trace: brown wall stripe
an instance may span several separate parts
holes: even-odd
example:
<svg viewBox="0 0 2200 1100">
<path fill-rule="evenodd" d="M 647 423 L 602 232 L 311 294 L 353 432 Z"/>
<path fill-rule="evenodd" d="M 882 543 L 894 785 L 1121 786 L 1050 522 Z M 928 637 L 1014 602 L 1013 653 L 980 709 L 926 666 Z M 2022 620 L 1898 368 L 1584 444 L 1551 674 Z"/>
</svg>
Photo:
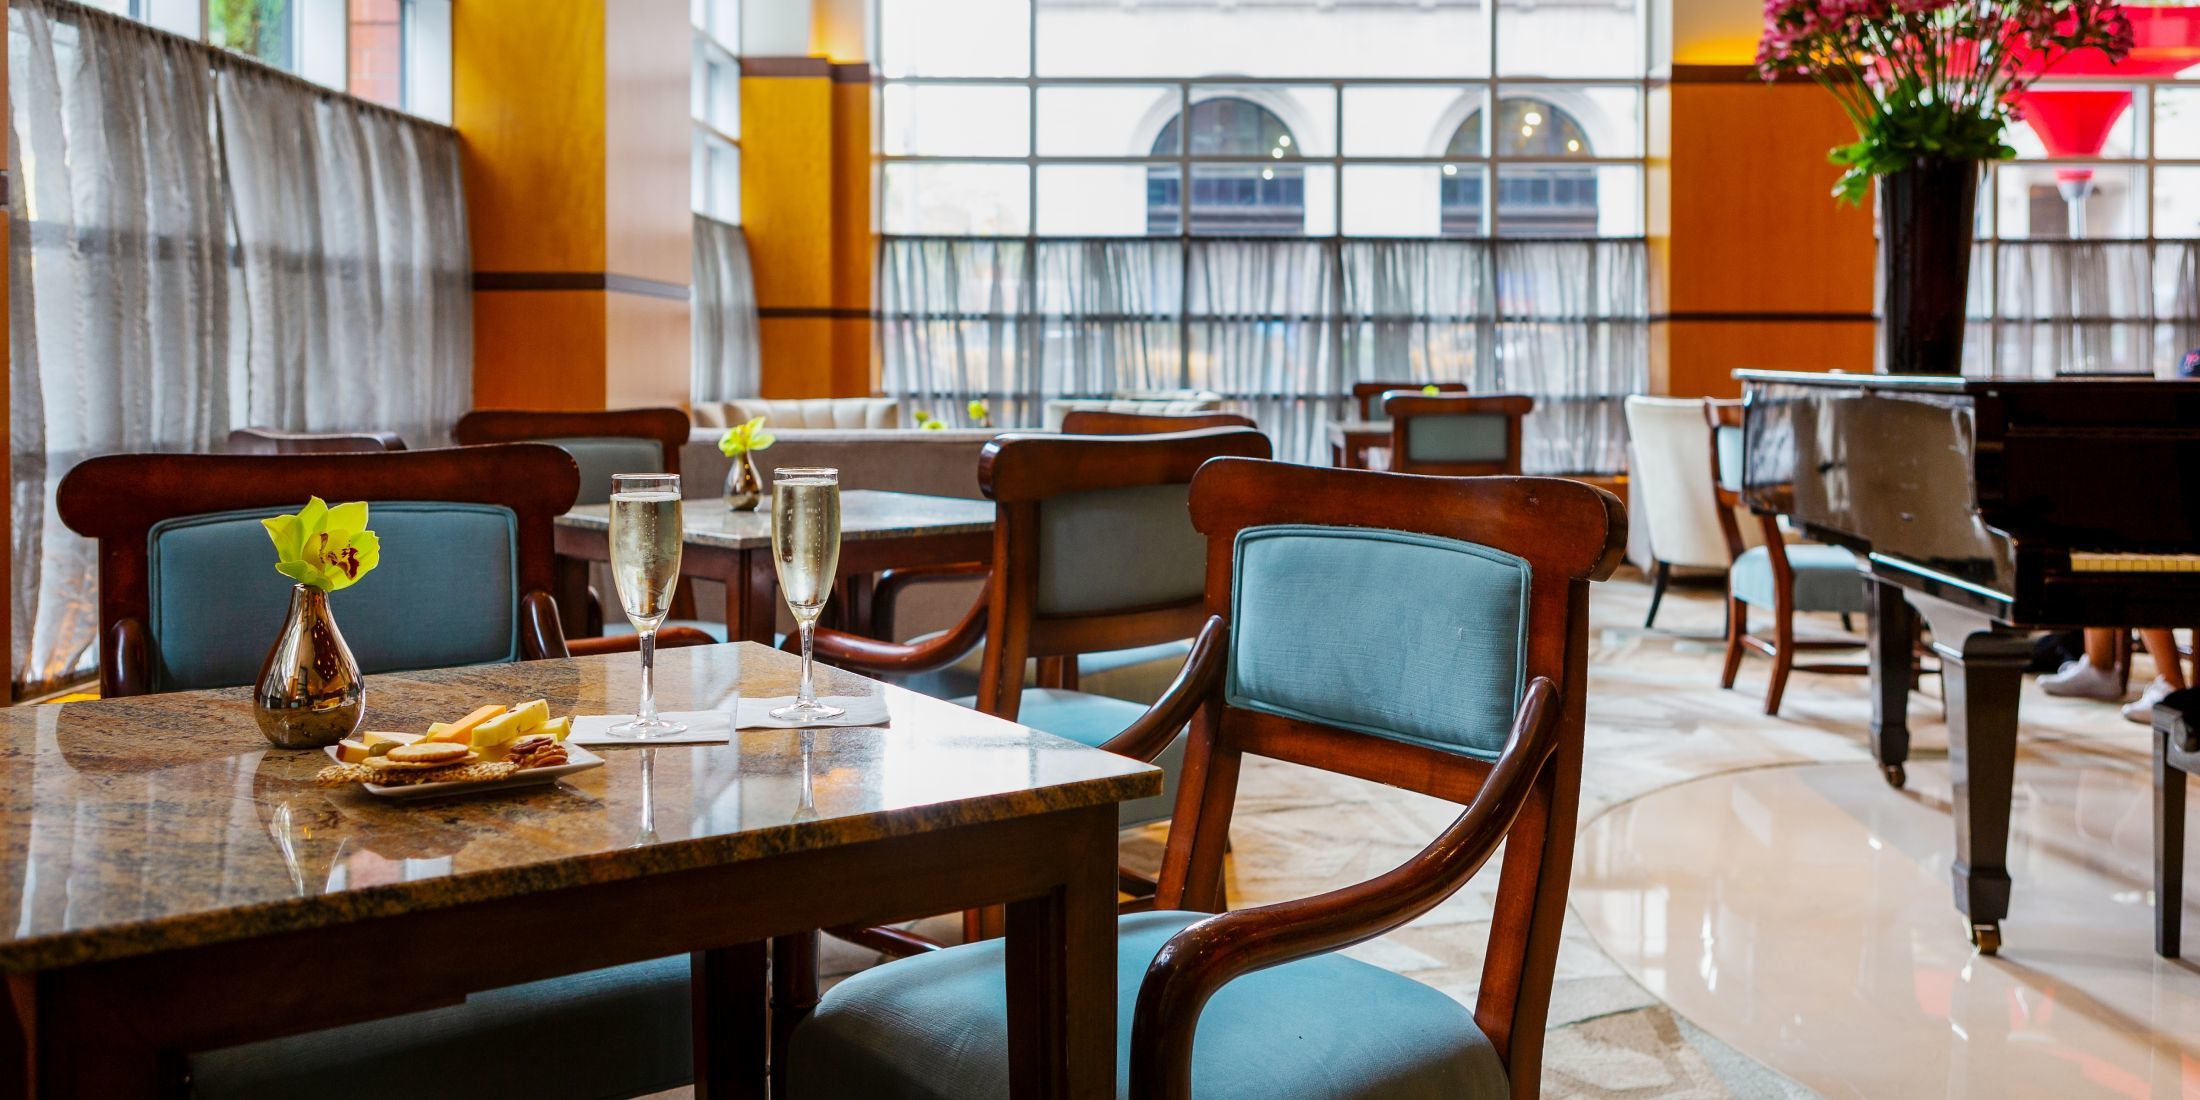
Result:
<svg viewBox="0 0 2200 1100">
<path fill-rule="evenodd" d="M 1746 63 L 1729 64 L 1675 64 L 1664 78 L 1652 77 L 1652 83 L 1684 84 L 1741 83 L 1766 83 L 1754 64 Z M 1814 78 L 1797 74 L 1783 74 L 1774 78 L 1773 83 L 1814 83 Z"/>
<path fill-rule="evenodd" d="M 873 72 L 868 62 L 833 62 L 831 66 L 831 80 L 836 83 L 868 83 L 872 80 Z"/>
<path fill-rule="evenodd" d="M 473 288 L 478 291 L 606 291 L 685 301 L 690 298 L 690 288 L 684 285 L 612 273 L 592 272 L 534 272 L 476 271 L 473 275 Z"/>
<path fill-rule="evenodd" d="M 742 77 L 797 77 L 830 78 L 834 75 L 834 64 L 825 58 L 805 56 L 757 57 L 745 56 L 740 59 Z"/>
</svg>

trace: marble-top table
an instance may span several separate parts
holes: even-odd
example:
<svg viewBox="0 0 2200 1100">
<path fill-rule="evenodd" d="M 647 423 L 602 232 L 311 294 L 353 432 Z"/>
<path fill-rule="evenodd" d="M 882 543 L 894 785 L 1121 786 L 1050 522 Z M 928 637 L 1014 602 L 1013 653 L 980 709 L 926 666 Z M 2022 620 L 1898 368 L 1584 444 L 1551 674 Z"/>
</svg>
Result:
<svg viewBox="0 0 2200 1100">
<path fill-rule="evenodd" d="M 868 576 L 886 569 L 990 561 L 995 506 L 989 501 L 856 489 L 842 492 L 842 547 L 838 570 L 841 578 Z M 726 586 L 726 619 L 729 639 L 771 643 L 779 600 L 771 548 L 771 521 L 768 485 L 763 511 L 729 511 L 723 496 L 684 499 L 682 575 L 724 582 Z M 609 505 L 578 506 L 556 520 L 556 552 L 569 561 L 581 563 L 609 560 Z M 583 570 L 566 570 L 557 597 L 569 617 L 586 603 L 586 576 Z"/>
<path fill-rule="evenodd" d="M 1023 1096 L 1065 1079 L 1076 1096 L 1112 1096 L 1116 803 L 1160 790 L 1156 769 L 864 678 L 823 668 L 820 693 L 888 695 L 888 727 L 740 732 L 731 745 L 598 749 L 608 763 L 548 786 L 409 803 L 312 785 L 322 752 L 272 749 L 256 730 L 247 688 L 0 710 L 0 963 L 15 996 L 0 999 L 0 1052 L 33 1043 L 40 1094 L 133 1096 L 160 1093 L 174 1054 L 451 1003 L 470 991 L 693 951 L 702 1010 L 723 1023 L 696 1049 L 699 1076 L 741 1096 L 761 1087 L 763 942 L 771 937 L 1009 902 L 1010 979 Z M 624 655 L 370 677 L 367 728 L 414 731 L 488 703 L 544 697 L 558 714 L 632 711 L 639 661 Z M 669 711 L 731 707 L 737 694 L 790 695 L 799 667 L 792 656 L 744 644 L 667 650 L 657 656 L 659 704 Z"/>
<path fill-rule="evenodd" d="M 1344 468 L 1370 469 L 1369 451 L 1376 448 L 1389 448 L 1392 435 L 1392 422 L 1385 420 L 1345 420 L 1331 423 L 1327 429 L 1333 465 Z"/>
</svg>

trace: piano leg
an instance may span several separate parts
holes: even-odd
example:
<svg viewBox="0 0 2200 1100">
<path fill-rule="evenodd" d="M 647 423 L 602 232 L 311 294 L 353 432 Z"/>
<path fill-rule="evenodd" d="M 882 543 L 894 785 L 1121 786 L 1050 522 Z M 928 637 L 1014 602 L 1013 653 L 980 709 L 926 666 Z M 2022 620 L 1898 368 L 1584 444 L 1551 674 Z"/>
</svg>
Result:
<svg viewBox="0 0 2200 1100">
<path fill-rule="evenodd" d="M 1935 650 L 1940 659 L 1946 697 L 1957 858 L 1951 870 L 1956 904 L 1968 921 L 1972 941 L 1983 954 L 1996 954 L 2000 945 L 1999 923 L 2008 911 L 2011 883 L 2006 864 L 2021 681 L 2032 647 L 2024 636 L 1983 628 L 1967 635 L 1945 635 L 1935 630 Z"/>
<path fill-rule="evenodd" d="M 1905 765 L 1909 750 L 1909 733 L 1906 722 L 1908 699 L 1913 683 L 1913 653 L 1917 616 L 1898 585 L 1875 579 L 1869 638 L 1869 663 L 1872 688 L 1871 740 L 1873 752 L 1889 785 L 1898 789 L 1906 784 Z"/>
</svg>

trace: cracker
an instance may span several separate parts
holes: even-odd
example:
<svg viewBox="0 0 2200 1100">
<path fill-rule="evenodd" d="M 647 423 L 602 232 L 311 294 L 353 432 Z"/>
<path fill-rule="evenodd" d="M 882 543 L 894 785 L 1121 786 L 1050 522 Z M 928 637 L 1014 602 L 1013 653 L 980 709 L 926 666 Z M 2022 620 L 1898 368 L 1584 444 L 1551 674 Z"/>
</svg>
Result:
<svg viewBox="0 0 2200 1100">
<path fill-rule="evenodd" d="M 407 785 L 440 782 L 478 782 L 508 779 L 520 769 L 507 762 L 476 762 L 456 766 L 430 770 L 409 770 L 397 774 L 379 773 L 369 780 L 377 785 Z"/>
<path fill-rule="evenodd" d="M 417 742 L 413 744 L 394 747 L 384 756 L 392 762 L 405 763 L 456 764 L 472 753 L 471 747 L 463 744 L 436 742 Z"/>
<path fill-rule="evenodd" d="M 446 759 L 433 761 L 415 761 L 394 759 L 390 756 L 374 757 L 365 762 L 367 766 L 382 774 L 393 774 L 417 771 L 427 771 L 471 764 L 480 760 L 479 754 L 471 750 L 467 750 L 462 753 L 451 755 Z"/>
</svg>

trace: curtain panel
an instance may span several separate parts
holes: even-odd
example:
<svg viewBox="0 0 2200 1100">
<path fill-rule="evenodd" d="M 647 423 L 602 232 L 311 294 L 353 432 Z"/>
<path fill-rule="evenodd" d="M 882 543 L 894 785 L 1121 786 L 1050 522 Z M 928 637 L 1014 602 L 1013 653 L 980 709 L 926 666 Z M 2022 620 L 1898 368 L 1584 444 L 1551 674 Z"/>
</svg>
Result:
<svg viewBox="0 0 2200 1100">
<path fill-rule="evenodd" d="M 2041 240 L 1984 242 L 1974 245 L 1963 372 L 1981 376 L 2028 377 L 2117 372 L 2168 373 L 2184 352 L 2200 346 L 2200 240 Z"/>
<path fill-rule="evenodd" d="M 1046 399 L 1169 389 L 1211 390 L 1262 425 L 1287 460 L 1326 463 L 1326 426 L 1346 415 L 1350 385 L 1361 380 L 1462 381 L 1477 390 L 1529 393 L 1539 401 L 1525 428 L 1525 465 L 1536 472 L 1615 472 L 1623 468 L 1626 446 L 1619 400 L 1646 385 L 1648 321 L 1643 242 L 1636 240 L 1529 241 L 1248 238 L 997 239 L 900 237 L 882 240 L 880 263 L 881 352 L 886 390 L 910 406 L 959 422 L 970 399 L 987 400 L 996 425 L 1036 426 Z"/>
<path fill-rule="evenodd" d="M 725 401 L 758 395 L 761 383 L 758 308 L 749 253 L 742 227 L 699 215 L 694 218 L 692 355 L 691 400 L 695 402 Z"/>
<path fill-rule="evenodd" d="M 318 89 L 249 61 L 64 0 L 10 0 L 10 360 L 14 682 L 29 691 L 70 678 L 94 660 L 96 576 L 91 547 L 61 527 L 50 502 L 61 475 L 83 458 L 118 451 L 215 449 L 233 427 L 252 425 L 304 431 L 395 430 L 416 446 L 439 444 L 471 400 L 470 267 L 456 136 L 449 130 Z"/>
</svg>

